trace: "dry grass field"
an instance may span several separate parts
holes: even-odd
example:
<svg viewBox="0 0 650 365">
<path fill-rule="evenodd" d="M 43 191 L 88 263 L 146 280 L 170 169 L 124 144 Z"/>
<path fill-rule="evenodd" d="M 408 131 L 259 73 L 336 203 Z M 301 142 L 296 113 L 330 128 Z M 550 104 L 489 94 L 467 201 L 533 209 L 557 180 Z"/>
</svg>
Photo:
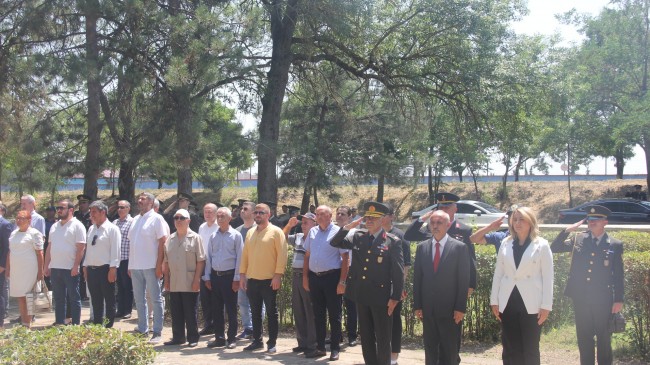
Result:
<svg viewBox="0 0 650 365">
<path fill-rule="evenodd" d="M 558 210 L 569 207 L 569 198 L 567 182 L 508 182 L 508 201 L 500 202 L 497 197 L 500 183 L 479 183 L 479 196 L 475 193 L 473 182 L 443 184 L 439 191 L 447 191 L 458 195 L 464 199 L 475 199 L 487 202 L 503 209 L 513 204 L 528 206 L 536 211 L 542 223 L 556 223 Z M 591 200 L 608 197 L 623 197 L 627 191 L 632 191 L 634 183 L 645 186 L 645 180 L 606 180 L 602 181 L 572 181 L 572 191 L 574 206 Z M 422 209 L 428 205 L 426 184 L 416 186 L 386 186 L 384 200 L 394 204 L 400 221 L 408 220 L 411 212 Z M 338 186 L 330 192 L 324 191 L 319 192 L 319 203 L 332 206 L 347 205 L 362 206 L 363 202 L 376 199 L 376 186 L 361 185 L 359 186 Z M 239 198 L 256 199 L 256 191 L 252 188 L 227 187 L 223 189 L 220 194 L 204 191 L 194 191 L 195 200 L 199 206 L 211 201 L 216 201 L 226 204 L 234 203 Z M 279 190 L 278 199 L 280 204 L 301 205 L 302 189 L 283 188 Z M 3 192 L 2 197 L 4 202 L 9 208 L 11 217 L 18 208 L 18 199 L 15 193 Z M 166 205 L 174 201 L 175 190 L 168 189 L 151 191 Z M 39 202 L 39 211 L 52 199 L 48 193 L 35 194 Z M 80 191 L 60 192 L 56 198 L 61 197 L 74 198 Z M 112 201 L 111 191 L 100 191 L 100 198 Z"/>
</svg>

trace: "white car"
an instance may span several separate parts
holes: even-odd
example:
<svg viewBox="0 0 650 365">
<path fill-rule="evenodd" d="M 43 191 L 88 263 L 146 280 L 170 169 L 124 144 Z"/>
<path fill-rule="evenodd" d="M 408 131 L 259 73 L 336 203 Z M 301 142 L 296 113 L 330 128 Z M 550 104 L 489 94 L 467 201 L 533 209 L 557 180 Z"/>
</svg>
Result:
<svg viewBox="0 0 650 365">
<path fill-rule="evenodd" d="M 488 224 L 505 215 L 506 213 L 491 205 L 483 202 L 472 200 L 460 200 L 456 203 L 457 207 L 457 211 L 455 215 L 456 220 L 470 226 L 477 224 Z M 414 219 L 418 218 L 428 212 L 437 208 L 437 203 L 421 210 L 412 213 L 412 218 Z"/>
</svg>

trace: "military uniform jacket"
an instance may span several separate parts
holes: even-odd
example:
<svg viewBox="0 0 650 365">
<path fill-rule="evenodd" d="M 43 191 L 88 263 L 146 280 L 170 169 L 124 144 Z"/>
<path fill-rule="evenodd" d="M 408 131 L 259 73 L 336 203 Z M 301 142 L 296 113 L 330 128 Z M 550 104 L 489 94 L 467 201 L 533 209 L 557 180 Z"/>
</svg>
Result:
<svg viewBox="0 0 650 365">
<path fill-rule="evenodd" d="M 86 212 L 85 214 L 78 210 L 74 211 L 73 216 L 83 224 L 86 230 L 87 232 L 88 230 L 92 224 L 90 217 L 90 211 Z"/>
<path fill-rule="evenodd" d="M 446 233 L 451 237 L 466 244 L 469 252 L 470 268 L 470 277 L 469 288 L 476 289 L 477 285 L 476 255 L 474 246 L 471 242 L 470 237 L 472 233 L 472 228 L 458 221 L 454 220 Z M 418 219 L 416 219 L 408 228 L 404 235 L 404 239 L 410 241 L 423 241 L 431 239 L 432 236 L 429 230 L 424 231 L 420 228 L 425 224 Z"/>
<path fill-rule="evenodd" d="M 330 244 L 334 247 L 352 250 L 352 262 L 348 274 L 345 296 L 354 302 L 364 305 L 378 305 L 385 306 L 389 299 L 400 301 L 404 285 L 404 278 L 403 273 L 404 269 L 401 240 L 396 236 L 381 230 L 376 238 L 371 241 L 371 236 L 366 229 L 359 229 L 351 237 L 346 237 L 349 231 L 341 228 L 332 239 Z"/>
<path fill-rule="evenodd" d="M 569 239 L 570 233 L 562 231 L 551 244 L 551 249 L 553 253 L 566 252 L 572 252 L 571 266 L 564 294 L 574 299 L 583 299 L 591 301 L 602 300 L 609 300 L 615 302 L 623 302 L 624 292 L 624 274 L 622 257 L 623 253 L 623 246 L 621 241 L 611 238 L 605 233 L 598 245 L 593 242 L 592 235 L 588 232 L 580 233 Z"/>
</svg>

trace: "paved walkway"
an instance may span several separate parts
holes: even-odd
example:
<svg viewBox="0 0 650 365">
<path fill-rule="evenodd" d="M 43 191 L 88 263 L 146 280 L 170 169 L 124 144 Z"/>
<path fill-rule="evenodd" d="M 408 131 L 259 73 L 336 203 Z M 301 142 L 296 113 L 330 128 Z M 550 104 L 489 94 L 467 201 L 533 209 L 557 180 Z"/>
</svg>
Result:
<svg viewBox="0 0 650 365">
<path fill-rule="evenodd" d="M 319 359 L 306 359 L 304 355 L 291 353 L 291 349 L 297 345 L 295 340 L 290 333 L 282 333 L 277 344 L 278 353 L 269 355 L 261 351 L 251 353 L 243 351 L 243 347 L 247 345 L 250 341 L 240 341 L 237 348 L 232 350 L 222 349 L 210 349 L 206 347 L 208 341 L 213 339 L 207 336 L 202 336 L 198 347 L 192 349 L 185 346 L 170 346 L 156 345 L 155 349 L 159 352 L 154 364 L 166 365 L 187 364 L 197 365 L 208 364 L 213 365 L 215 361 L 227 361 L 232 364 L 244 365 L 251 364 L 318 364 L 328 363 L 329 355 Z M 499 359 L 499 346 L 491 346 L 471 354 L 465 353 L 461 354 L 463 364 L 497 365 L 502 363 Z M 403 348 L 399 361 L 400 364 L 424 364 L 424 352 L 419 344 Z M 360 345 L 353 347 L 348 347 L 344 345 L 340 354 L 340 360 L 335 364 L 343 365 L 364 364 Z M 54 322 L 54 312 L 38 314 L 33 326 L 35 329 L 47 327 Z M 116 320 L 115 328 L 131 332 L 137 324 L 136 313 L 134 309 L 132 318 L 127 320 Z M 17 306 L 13 300 L 8 318 L 12 319 L 18 316 Z M 82 313 L 82 321 L 89 318 L 88 302 L 83 302 Z M 163 330 L 163 342 L 171 338 L 171 328 L 166 324 Z"/>
</svg>

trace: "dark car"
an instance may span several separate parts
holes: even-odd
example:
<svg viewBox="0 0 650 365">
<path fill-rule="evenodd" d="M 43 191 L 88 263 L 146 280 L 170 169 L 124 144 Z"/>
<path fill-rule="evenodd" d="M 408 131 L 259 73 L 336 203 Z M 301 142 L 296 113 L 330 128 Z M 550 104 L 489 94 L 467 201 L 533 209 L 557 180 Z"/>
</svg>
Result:
<svg viewBox="0 0 650 365">
<path fill-rule="evenodd" d="M 564 209 L 559 211 L 559 216 L 558 223 L 563 224 L 570 224 L 580 221 L 586 217 L 586 208 L 591 205 L 600 205 L 606 207 L 612 212 L 608 219 L 609 223 L 616 224 L 650 224 L 650 202 L 637 200 L 628 198 L 622 199 L 603 199 L 592 201 L 570 209 Z"/>
</svg>

